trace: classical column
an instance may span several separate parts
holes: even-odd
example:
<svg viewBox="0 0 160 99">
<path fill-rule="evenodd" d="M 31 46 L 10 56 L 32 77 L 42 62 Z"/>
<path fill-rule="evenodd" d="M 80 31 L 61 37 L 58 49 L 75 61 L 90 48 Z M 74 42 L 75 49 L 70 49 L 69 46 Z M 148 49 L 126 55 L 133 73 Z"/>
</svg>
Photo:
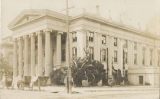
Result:
<svg viewBox="0 0 160 99">
<path fill-rule="evenodd" d="M 66 48 L 65 53 L 66 51 L 65 55 L 66 53 L 66 66 L 69 66 L 70 64 L 70 60 L 69 59 L 70 57 L 69 52 L 70 48 L 68 48 L 68 44 L 70 46 L 68 43 L 69 38 L 70 38 L 68 34 L 67 33 L 66 40 Z"/>
<path fill-rule="evenodd" d="M 35 54 L 35 34 L 32 34 L 31 37 L 31 75 L 32 77 L 36 76 L 36 68 L 35 65 L 36 67 L 35 61 L 35 57 L 36 59 Z"/>
<path fill-rule="evenodd" d="M 71 46 L 70 47 L 73 48 L 73 47 L 77 47 L 77 57 L 84 57 L 85 56 L 85 52 L 84 49 L 86 48 L 86 35 L 88 31 L 85 31 L 85 30 L 78 30 L 78 31 L 76 31 L 77 43 L 76 44 L 72 41 L 72 39 L 70 39 L 71 40 L 70 43 Z M 70 53 L 71 54 L 71 57 L 72 57 L 72 49 L 70 50 L 71 52 Z M 72 36 L 71 37 L 72 37 Z M 72 58 L 71 58 L 72 59 Z"/>
<path fill-rule="evenodd" d="M 120 39 L 118 39 L 118 70 L 119 68 L 122 72 L 123 70 L 123 41 Z"/>
<path fill-rule="evenodd" d="M 57 34 L 57 38 L 56 51 L 57 51 L 56 58 L 56 66 L 61 66 L 61 36 L 63 32 L 58 32 Z"/>
<path fill-rule="evenodd" d="M 142 58 L 143 54 L 142 49 L 143 51 L 142 46 L 142 44 L 141 43 L 137 43 L 137 64 L 138 66 L 142 66 Z"/>
<path fill-rule="evenodd" d="M 29 76 L 29 52 L 28 54 L 29 49 L 28 36 L 27 34 L 24 38 L 24 76 Z"/>
<path fill-rule="evenodd" d="M 94 35 L 94 59 L 100 61 L 100 56 L 101 42 L 101 35 L 99 33 L 95 32 Z"/>
<path fill-rule="evenodd" d="M 132 41 L 128 41 L 128 62 L 129 68 L 131 65 L 132 67 L 134 63 L 133 59 L 134 61 L 133 55 L 134 49 L 133 45 L 134 47 L 134 43 Z"/>
<path fill-rule="evenodd" d="M 156 46 L 153 50 L 153 57 L 152 55 L 153 59 L 153 66 L 157 67 L 158 65 L 158 50 Z"/>
<path fill-rule="evenodd" d="M 40 31 L 38 34 L 38 76 L 43 76 L 43 67 L 42 64 L 43 66 L 43 61 L 42 48 L 42 33 Z"/>
<path fill-rule="evenodd" d="M 150 66 L 150 55 L 149 48 L 146 47 L 145 56 L 145 66 Z"/>
<path fill-rule="evenodd" d="M 45 32 L 45 76 L 49 76 L 52 70 L 51 59 L 51 41 L 50 32 L 51 31 L 47 30 Z"/>
<path fill-rule="evenodd" d="M 18 59 L 19 65 L 18 63 L 19 67 L 18 65 L 19 76 L 21 80 L 22 79 L 23 73 L 23 60 L 22 62 L 23 57 L 23 53 L 22 42 L 22 38 L 20 37 L 18 42 L 19 50 L 18 49 L 19 53 L 19 61 Z"/>
<path fill-rule="evenodd" d="M 114 43 L 114 38 L 111 36 L 109 36 L 109 40 L 108 44 L 109 46 L 108 51 L 108 55 L 109 59 L 108 57 L 108 63 L 109 67 L 107 68 L 109 68 L 108 73 L 109 76 L 112 76 L 112 69 L 113 61 L 114 49 L 114 45 L 113 41 Z"/>
<path fill-rule="evenodd" d="M 13 58 L 13 78 L 17 77 L 18 73 L 17 74 L 18 70 L 17 71 L 18 67 L 17 64 L 18 66 L 17 62 L 18 64 L 17 59 L 17 42 L 15 38 L 14 40 L 14 45 Z"/>
</svg>

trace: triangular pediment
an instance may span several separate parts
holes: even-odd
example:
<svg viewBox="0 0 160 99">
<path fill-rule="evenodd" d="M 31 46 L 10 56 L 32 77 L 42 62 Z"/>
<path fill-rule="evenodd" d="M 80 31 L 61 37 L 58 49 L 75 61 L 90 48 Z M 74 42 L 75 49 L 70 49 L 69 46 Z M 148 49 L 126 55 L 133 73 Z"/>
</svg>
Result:
<svg viewBox="0 0 160 99">
<path fill-rule="evenodd" d="M 20 26 L 26 23 L 28 23 L 36 19 L 38 19 L 45 16 L 49 16 L 54 18 L 62 20 L 66 20 L 66 16 L 64 14 L 53 11 L 46 9 L 27 9 L 25 10 L 24 10 L 15 18 L 13 20 L 8 26 L 9 29 L 11 30 L 15 29 L 15 28 Z"/>
<path fill-rule="evenodd" d="M 43 14 L 41 10 L 32 10 L 29 9 L 22 11 L 17 17 L 13 19 L 13 21 L 9 24 L 9 28 L 12 28 L 17 26 L 20 25 L 24 24 L 38 18 L 42 16 Z"/>
<path fill-rule="evenodd" d="M 24 24 L 25 23 L 35 19 L 39 17 L 39 15 L 25 15 L 25 16 L 18 20 L 14 25 Z"/>
</svg>

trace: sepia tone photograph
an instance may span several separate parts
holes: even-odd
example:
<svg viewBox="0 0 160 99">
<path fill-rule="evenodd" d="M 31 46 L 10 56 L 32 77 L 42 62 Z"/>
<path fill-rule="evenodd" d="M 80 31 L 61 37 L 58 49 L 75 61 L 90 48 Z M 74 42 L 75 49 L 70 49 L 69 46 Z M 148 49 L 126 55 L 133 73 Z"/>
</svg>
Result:
<svg viewBox="0 0 160 99">
<path fill-rule="evenodd" d="M 0 0 L 0 99 L 160 99 L 160 0 Z"/>
</svg>

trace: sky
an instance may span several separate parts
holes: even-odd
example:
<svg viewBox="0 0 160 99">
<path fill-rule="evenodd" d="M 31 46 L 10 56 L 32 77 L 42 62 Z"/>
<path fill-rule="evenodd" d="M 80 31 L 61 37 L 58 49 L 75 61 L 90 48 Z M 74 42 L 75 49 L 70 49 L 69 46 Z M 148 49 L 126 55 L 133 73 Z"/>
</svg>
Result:
<svg viewBox="0 0 160 99">
<path fill-rule="evenodd" d="M 145 30 L 145 28 L 147 24 L 153 16 L 160 12 L 160 0 L 69 0 L 69 7 L 74 6 L 74 8 L 70 9 L 70 15 L 74 16 L 80 14 L 83 10 L 81 9 L 85 8 L 86 10 L 86 12 L 95 13 L 96 13 L 96 5 L 99 5 L 100 7 L 100 15 L 105 18 L 116 22 L 120 22 L 123 24 L 128 25 L 132 27 L 134 27 L 138 29 Z M 65 7 L 66 0 L 1 0 L 1 9 L 2 13 L 1 20 L 1 33 L 6 35 L 12 33 L 7 27 L 10 22 L 22 11 L 25 9 L 48 9 L 62 13 L 64 13 L 64 11 L 62 11 Z"/>
</svg>

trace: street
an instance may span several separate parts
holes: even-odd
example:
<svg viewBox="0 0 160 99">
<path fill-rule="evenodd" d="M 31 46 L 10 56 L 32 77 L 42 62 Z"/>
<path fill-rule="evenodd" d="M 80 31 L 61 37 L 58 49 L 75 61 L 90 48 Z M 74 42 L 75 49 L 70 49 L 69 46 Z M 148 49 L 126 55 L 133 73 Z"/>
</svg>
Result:
<svg viewBox="0 0 160 99">
<path fill-rule="evenodd" d="M 0 89 L 0 99 L 159 99 L 159 90 L 158 88 L 154 88 L 145 86 L 130 86 L 124 87 L 126 86 L 120 87 L 108 87 L 104 86 L 106 87 L 91 87 L 77 88 L 73 88 L 73 94 L 69 95 L 65 93 L 65 88 L 63 87 L 46 87 L 42 88 L 42 91 L 30 91 L 26 89 L 25 91 L 21 90 L 2 89 Z"/>
</svg>

